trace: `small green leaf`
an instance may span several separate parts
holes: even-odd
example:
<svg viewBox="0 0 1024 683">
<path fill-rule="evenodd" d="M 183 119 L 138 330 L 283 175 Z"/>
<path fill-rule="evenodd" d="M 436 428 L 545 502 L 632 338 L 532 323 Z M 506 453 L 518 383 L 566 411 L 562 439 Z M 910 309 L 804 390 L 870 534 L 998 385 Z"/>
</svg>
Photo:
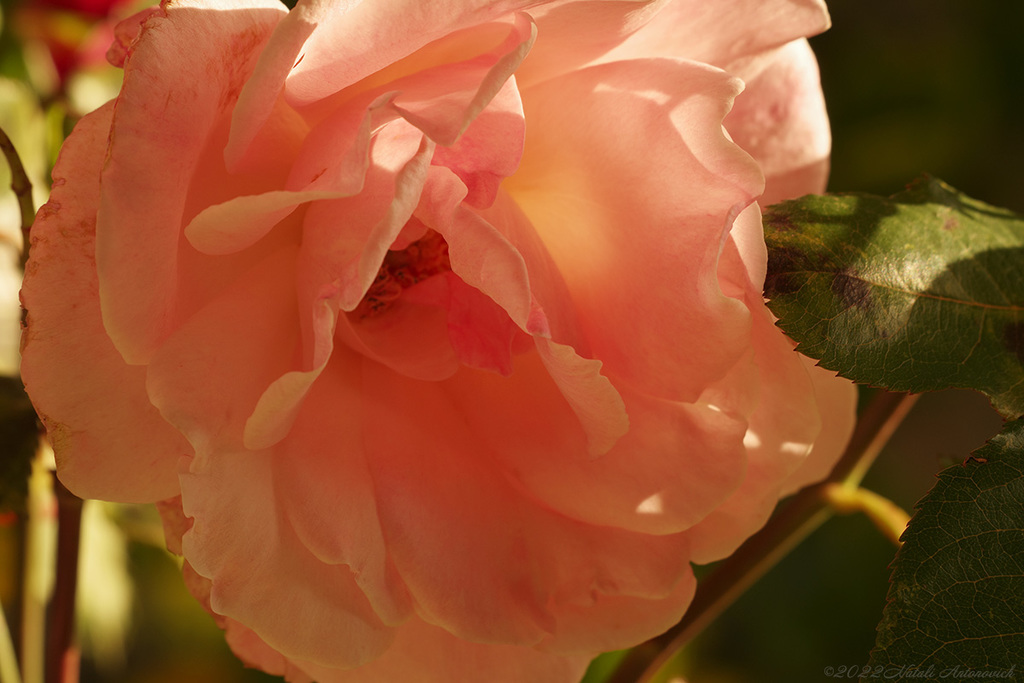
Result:
<svg viewBox="0 0 1024 683">
<path fill-rule="evenodd" d="M 1024 418 L 1007 424 L 1003 431 L 961 464 L 941 472 L 933 489 L 922 499 L 902 538 L 904 543 L 896 555 L 888 597 L 869 665 L 872 670 L 896 671 L 905 666 L 905 676 L 914 680 L 957 680 L 968 677 L 989 680 L 1024 680 L 1024 473 Z M 1022 669 L 1007 674 L 1013 666 Z"/>
<path fill-rule="evenodd" d="M 1005 418 L 1024 416 L 1024 217 L 971 199 L 938 180 L 925 177 L 890 199 L 862 194 L 813 195 L 768 207 L 764 219 L 769 258 L 765 292 L 780 327 L 798 343 L 798 349 L 825 367 L 855 381 L 894 390 L 918 392 L 951 388 L 969 388 L 984 392 Z"/>
</svg>

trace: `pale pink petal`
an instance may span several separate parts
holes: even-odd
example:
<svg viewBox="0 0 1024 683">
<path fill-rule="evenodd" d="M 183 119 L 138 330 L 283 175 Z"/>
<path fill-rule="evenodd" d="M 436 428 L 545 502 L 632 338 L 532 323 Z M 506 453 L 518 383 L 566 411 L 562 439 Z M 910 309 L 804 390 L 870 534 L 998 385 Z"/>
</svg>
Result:
<svg viewBox="0 0 1024 683">
<path fill-rule="evenodd" d="M 287 80 L 286 89 L 290 100 L 298 104 L 307 104 L 331 95 L 406 58 L 433 41 L 452 36 L 462 29 L 479 26 L 493 20 L 499 20 L 533 3 L 529 0 L 475 0 L 471 1 L 435 0 L 427 3 L 416 0 L 397 0 L 386 4 L 371 2 L 300 2 L 299 8 L 310 3 L 324 7 L 315 13 L 323 19 L 306 43 L 298 63 Z M 416 59 L 412 59 L 404 66 L 415 67 Z"/>
<path fill-rule="evenodd" d="M 544 641 L 552 648 L 559 648 L 561 608 L 599 608 L 603 595 L 649 600 L 669 597 L 689 572 L 685 536 L 648 536 L 574 522 L 541 506 L 511 481 L 478 433 L 467 427 L 463 413 L 445 396 L 444 383 L 410 382 L 367 362 L 363 376 L 366 453 L 374 483 L 382 527 L 397 568 L 417 603 L 420 616 L 466 639 L 528 644 Z M 665 614 L 655 609 L 618 634 L 624 647 L 651 635 Z M 586 640 L 606 637 L 599 633 L 565 633 L 575 647 L 587 649 Z M 664 609 L 677 613 L 679 605 L 667 600 Z"/>
<path fill-rule="evenodd" d="M 273 648 L 292 657 L 334 667 L 358 666 L 378 657 L 390 644 L 394 633 L 378 619 L 347 565 L 328 565 L 310 553 L 295 534 L 276 497 L 275 454 L 270 451 L 218 452 L 187 460 L 181 473 L 182 510 L 194 523 L 182 538 L 182 550 L 197 574 L 211 581 L 209 603 L 211 611 L 245 624 Z"/>
<path fill-rule="evenodd" d="M 809 375 L 813 386 L 822 424 L 821 429 L 806 459 L 784 483 L 781 494 L 788 495 L 803 487 L 820 481 L 826 477 L 844 451 L 856 422 L 855 410 L 857 394 L 856 387 L 852 382 L 839 378 L 832 372 L 816 365 L 812 359 L 799 355 Z"/>
<path fill-rule="evenodd" d="M 385 254 L 411 216 L 420 197 L 434 147 L 421 133 L 403 121 L 394 121 L 375 135 L 371 148 L 371 162 L 362 192 L 352 198 L 314 202 L 305 213 L 300 268 L 300 296 L 318 298 L 321 287 L 337 281 L 339 289 L 339 306 L 346 311 L 355 309 L 377 275 Z"/>
<path fill-rule="evenodd" d="M 588 452 L 592 457 L 606 454 L 631 427 L 621 395 L 601 371 L 603 363 L 597 360 L 582 358 L 572 347 L 537 337 L 535 343 L 539 355 L 554 382 L 572 409 L 587 435 Z"/>
<path fill-rule="evenodd" d="M 413 618 L 400 628 L 394 645 L 377 660 L 352 671 L 338 671 L 316 667 L 302 666 L 319 683 L 388 683 L 406 681 L 418 683 L 578 683 L 595 651 L 565 656 L 547 653 L 532 649 L 500 644 L 476 643 L 460 639 L 440 628 Z"/>
<path fill-rule="evenodd" d="M 747 87 L 726 119 L 725 124 L 734 141 L 753 156 L 761 166 L 766 176 L 765 194 L 758 200 L 765 206 L 785 199 L 824 191 L 828 177 L 831 136 L 815 58 L 806 40 L 799 40 L 747 62 L 733 71 L 746 81 Z"/>
<path fill-rule="evenodd" d="M 587 523 L 653 534 L 678 533 L 696 524 L 735 490 L 743 479 L 747 459 L 742 443 L 746 420 L 708 405 L 690 405 L 624 392 L 625 409 L 629 417 L 629 430 L 609 451 L 597 459 L 590 456 L 582 427 L 574 425 L 575 416 L 537 358 L 523 355 L 516 358 L 515 372 L 507 379 L 466 372 L 449 382 L 448 394 L 482 443 L 529 492 L 552 510 Z"/>
<path fill-rule="evenodd" d="M 412 607 L 408 594 L 389 557 L 378 516 L 373 482 L 367 466 L 363 432 L 363 412 L 361 358 L 347 351 L 339 351 L 311 389 L 289 438 L 278 447 L 278 456 L 273 459 L 274 496 L 295 534 L 307 549 L 322 563 L 347 565 L 379 617 L 388 625 L 396 625 L 410 616 Z"/>
<path fill-rule="evenodd" d="M 306 41 L 314 30 L 331 3 L 325 2 L 303 2 L 293 9 L 278 23 L 265 47 L 260 53 L 252 75 L 244 84 L 232 113 L 230 133 L 224 149 L 225 166 L 232 172 L 238 170 L 262 128 L 279 105 L 285 81 Z M 338 1 L 339 8 L 347 3 Z"/>
<path fill-rule="evenodd" d="M 126 365 L 103 329 L 95 265 L 95 214 L 100 195 L 99 177 L 106 150 L 112 107 L 108 105 L 81 120 L 65 143 L 55 170 L 50 202 L 41 209 L 32 230 L 32 260 L 28 263 L 21 301 L 28 312 L 28 326 L 23 335 L 21 372 L 28 392 L 49 433 L 56 455 L 60 479 L 70 490 L 81 497 L 134 502 L 148 502 L 176 495 L 176 460 L 192 451 L 186 441 L 162 419 L 145 395 L 145 368 Z"/>
<path fill-rule="evenodd" d="M 651 57 L 678 57 L 692 59 L 723 68 L 735 61 L 785 44 L 793 40 L 819 34 L 831 25 L 824 0 L 737 0 L 729 2 L 708 2 L 704 0 L 673 0 L 664 4 L 658 13 L 642 28 L 631 36 L 620 46 L 602 57 L 602 61 Z"/>
<path fill-rule="evenodd" d="M 258 45 L 266 39 L 285 11 L 275 0 L 231 0 L 213 10 L 202 0 L 165 5 L 165 17 L 153 16 L 147 20 L 125 63 L 125 84 L 117 100 L 97 222 L 97 263 L 105 327 L 120 352 L 130 364 L 146 362 L 171 330 L 176 297 L 178 245 L 186 213 L 190 185 L 196 181 L 195 170 L 210 131 L 218 125 L 254 65 Z"/>
<path fill-rule="evenodd" d="M 254 267 L 217 298 L 190 318 L 160 347 L 148 366 L 147 387 L 151 401 L 172 424 L 188 438 L 197 449 L 223 448 L 241 450 L 244 426 L 264 390 L 276 379 L 293 368 L 293 359 L 299 349 L 298 318 L 293 288 L 296 251 L 284 249 Z"/>
<path fill-rule="evenodd" d="M 466 195 L 466 186 L 449 171 L 432 167 L 416 215 L 424 224 L 440 233 L 446 241 L 452 269 L 464 282 L 480 290 L 508 312 L 509 316 L 525 331 L 535 332 L 528 328 L 532 307 L 531 288 L 525 262 L 514 246 L 496 229 L 475 213 L 459 204 Z"/>
<path fill-rule="evenodd" d="M 851 431 L 854 417 L 855 390 L 852 384 L 811 366 L 809 360 L 794 351 L 794 344 L 781 333 L 761 299 L 762 279 L 737 278 L 736 273 L 745 273 L 744 261 L 757 261 L 764 249 L 757 206 L 753 206 L 737 220 L 722 258 L 723 287 L 730 291 L 747 290 L 744 297 L 753 314 L 752 344 L 754 353 L 735 367 L 728 377 L 706 390 L 704 399 L 746 416 L 749 424 L 743 441 L 748 457 L 747 475 L 739 489 L 690 532 L 694 545 L 693 561 L 700 563 L 718 560 L 734 551 L 737 546 L 766 522 L 778 499 L 800 487 L 825 476 L 839 456 Z"/>
<path fill-rule="evenodd" d="M 440 146 L 436 149 L 432 163 L 452 170 L 466 186 L 468 192 L 464 201 L 471 206 L 479 208 L 490 206 L 494 201 L 501 181 L 517 169 L 522 155 L 525 131 L 521 100 L 515 78 L 510 78 L 490 103 L 473 121 L 468 128 L 454 144 L 448 147 Z"/>
<path fill-rule="evenodd" d="M 525 87 L 579 68 L 602 57 L 655 17 L 659 10 L 673 0 L 558 0 L 536 4 L 527 10 L 537 23 L 539 41 L 517 73 L 517 78 Z M 673 52 L 657 56 L 676 56 Z"/>
<path fill-rule="evenodd" d="M 721 122 L 741 84 L 718 71 L 697 64 L 649 60 L 601 65 L 545 82 L 523 92 L 528 137 L 522 164 L 504 186 L 535 227 L 567 283 L 591 355 L 604 361 L 607 375 L 660 397 L 693 401 L 707 384 L 724 375 L 743 351 L 750 318 L 742 304 L 722 294 L 716 278 L 718 251 L 734 217 L 762 191 L 763 181 L 757 165 L 721 132 Z"/>
<path fill-rule="evenodd" d="M 332 199 L 350 195 L 355 192 L 308 191 L 304 192 L 275 191 L 258 195 L 239 197 L 208 207 L 189 222 L 184 231 L 184 236 L 194 248 L 208 255 L 222 255 L 234 253 L 250 246 L 266 235 L 301 204 L 313 201 Z"/>
</svg>

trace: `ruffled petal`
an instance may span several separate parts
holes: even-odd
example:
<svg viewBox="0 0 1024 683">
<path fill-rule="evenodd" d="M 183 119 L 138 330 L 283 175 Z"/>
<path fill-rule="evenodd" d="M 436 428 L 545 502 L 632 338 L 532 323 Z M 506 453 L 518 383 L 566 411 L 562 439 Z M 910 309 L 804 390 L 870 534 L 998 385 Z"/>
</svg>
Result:
<svg viewBox="0 0 1024 683">
<path fill-rule="evenodd" d="M 387 4 L 341 0 L 312 0 L 300 2 L 297 9 L 310 5 L 318 8 L 309 11 L 322 18 L 316 30 L 307 41 L 298 61 L 287 80 L 286 91 L 290 100 L 299 105 L 316 102 L 381 71 L 395 73 L 412 70 L 437 54 L 432 52 L 402 61 L 431 42 L 443 39 L 464 45 L 476 42 L 467 38 L 491 21 L 500 20 L 531 4 L 530 0 L 475 0 L 471 2 L 442 0 L 425 3 L 414 0 L 398 0 Z M 460 30 L 473 27 L 468 36 Z"/>
<path fill-rule="evenodd" d="M 482 436 L 467 426 L 462 410 L 446 396 L 444 383 L 408 382 L 368 362 L 364 368 L 364 438 L 382 526 L 394 563 L 416 601 L 419 616 L 463 638 L 476 641 L 536 644 L 558 650 L 563 606 L 575 625 L 574 609 L 600 608 L 603 595 L 649 600 L 670 597 L 689 572 L 686 538 L 680 535 L 655 537 L 578 523 L 542 507 L 516 485 L 495 459 Z M 627 646 L 655 633 L 653 624 L 663 624 L 664 613 L 654 610 L 619 634 Z M 609 643 L 589 648 L 587 638 L 602 638 L 599 632 L 585 636 L 565 630 L 573 648 L 593 650 Z M 668 600 L 665 609 L 676 613 L 680 605 Z"/>
<path fill-rule="evenodd" d="M 289 438 L 278 447 L 279 455 L 272 462 L 275 498 L 295 534 L 314 557 L 326 564 L 348 566 L 379 617 L 388 625 L 396 625 L 410 616 L 412 609 L 408 593 L 396 572 L 387 550 L 378 515 L 373 482 L 367 465 L 363 434 L 363 413 L 361 359 L 351 352 L 339 351 L 311 389 Z"/>
<path fill-rule="evenodd" d="M 739 488 L 689 533 L 693 541 L 693 561 L 701 563 L 717 560 L 733 552 L 740 543 L 765 523 L 779 499 L 800 487 L 825 476 L 840 455 L 852 429 L 856 394 L 853 385 L 811 365 L 777 327 L 762 298 L 763 273 L 757 273 L 752 280 L 744 263 L 763 262 L 764 242 L 756 204 L 737 220 L 723 254 L 720 271 L 724 289 L 744 298 L 753 315 L 752 353 L 737 364 L 726 378 L 707 389 L 703 399 L 748 420 L 743 441 L 748 458 L 747 474 Z"/>
<path fill-rule="evenodd" d="M 746 421 L 715 406 L 682 404 L 624 391 L 622 395 L 630 429 L 602 457 L 592 458 L 582 426 L 573 425 L 575 416 L 537 356 L 517 356 L 514 372 L 507 380 L 469 372 L 449 381 L 448 395 L 479 438 L 515 479 L 543 504 L 560 513 L 585 523 L 653 534 L 678 533 L 694 525 L 732 493 L 743 480 L 747 459 L 742 443 Z"/>
<path fill-rule="evenodd" d="M 394 645 L 377 660 L 352 671 L 327 670 L 321 667 L 302 667 L 320 683 L 377 683 L 408 680 L 414 671 L 416 683 L 441 683 L 485 681 L 489 683 L 575 683 L 580 680 L 593 654 L 558 655 L 509 645 L 469 642 L 458 638 L 442 629 L 418 619 L 412 619 L 400 628 Z"/>
<path fill-rule="evenodd" d="M 202 453 L 184 462 L 181 474 L 182 512 L 192 519 L 192 526 L 182 537 L 182 551 L 196 573 L 210 581 L 209 606 L 212 612 L 242 622 L 273 648 L 296 659 L 333 667 L 356 667 L 378 657 L 391 643 L 395 632 L 380 621 L 347 566 L 340 564 L 326 564 L 312 554 L 295 534 L 278 502 L 273 451 L 225 452 L 221 451 L 207 455 Z"/>
<path fill-rule="evenodd" d="M 22 374 L 27 390 L 48 431 L 55 452 L 61 481 L 79 497 L 146 503 L 171 496 L 177 492 L 176 464 L 179 457 L 191 452 L 190 446 L 159 414 L 149 402 L 145 390 L 146 368 L 127 366 L 108 337 L 102 323 L 95 264 L 95 219 L 100 193 L 99 177 L 107 146 L 112 107 L 108 105 L 81 120 L 64 145 L 53 175 L 54 183 L 49 203 L 42 208 L 32 230 L 32 254 L 21 293 L 29 317 L 22 343 Z"/>
<path fill-rule="evenodd" d="M 708 384 L 725 374 L 743 351 L 750 322 L 745 307 L 722 293 L 716 279 L 718 251 L 734 217 L 762 191 L 764 181 L 756 164 L 721 132 L 721 123 L 741 85 L 721 72 L 701 65 L 661 60 L 605 64 L 548 81 L 523 92 L 524 109 L 529 123 L 522 167 L 505 183 L 509 193 L 533 224 L 565 280 L 592 357 L 601 358 L 609 377 L 660 397 L 692 402 Z"/>
<path fill-rule="evenodd" d="M 828 176 L 831 141 L 829 122 L 821 89 L 816 59 L 806 40 L 798 40 L 749 61 L 733 71 L 747 83 L 746 88 L 725 120 L 725 125 L 735 142 L 748 152 L 758 161 L 766 176 L 766 191 L 758 200 L 765 206 L 804 194 L 824 192 Z"/>
<path fill-rule="evenodd" d="M 97 221 L 96 256 L 105 328 L 128 363 L 145 363 L 173 328 L 178 278 L 178 247 L 183 224 L 188 218 L 189 193 L 210 132 L 221 123 L 255 63 L 259 47 L 286 11 L 276 0 L 236 0 L 212 7 L 202 0 L 165 5 L 165 16 L 150 16 L 125 61 L 125 85 L 117 99 Z"/>
<path fill-rule="evenodd" d="M 738 60 L 781 46 L 791 41 L 821 33 L 831 25 L 824 0 L 736 0 L 729 2 L 707 2 L 703 0 L 673 0 L 660 6 L 660 11 L 621 45 L 604 56 L 601 61 L 655 57 L 677 57 L 695 60 L 723 68 Z"/>
<path fill-rule="evenodd" d="M 273 381 L 291 369 L 294 357 L 299 348 L 298 325 L 294 288 L 296 250 L 284 249 L 255 266 L 216 299 L 193 316 L 162 345 L 148 366 L 147 387 L 150 399 L 168 421 L 187 437 L 197 450 L 242 450 L 244 427 L 260 396 Z"/>
</svg>

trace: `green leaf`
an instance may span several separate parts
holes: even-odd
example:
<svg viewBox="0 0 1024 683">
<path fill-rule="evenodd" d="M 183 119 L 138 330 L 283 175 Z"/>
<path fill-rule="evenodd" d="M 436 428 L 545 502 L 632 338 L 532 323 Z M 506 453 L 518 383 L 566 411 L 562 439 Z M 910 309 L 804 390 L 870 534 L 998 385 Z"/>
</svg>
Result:
<svg viewBox="0 0 1024 683">
<path fill-rule="evenodd" d="M 918 392 L 951 388 L 969 388 L 984 392 L 1005 418 L 1024 416 L 1024 217 L 971 199 L 938 180 L 925 177 L 890 199 L 862 194 L 813 195 L 768 207 L 764 220 L 769 256 L 765 292 L 780 327 L 796 341 L 801 352 L 820 361 L 820 365 L 855 381 L 892 390 Z"/>
<path fill-rule="evenodd" d="M 933 489 L 923 499 L 902 538 L 903 544 L 895 558 L 888 599 L 869 664 L 871 671 L 895 672 L 906 666 L 902 677 L 917 680 L 1024 680 L 1024 472 L 1024 418 L 1007 424 L 1003 431 L 965 461 L 940 473 Z"/>
</svg>

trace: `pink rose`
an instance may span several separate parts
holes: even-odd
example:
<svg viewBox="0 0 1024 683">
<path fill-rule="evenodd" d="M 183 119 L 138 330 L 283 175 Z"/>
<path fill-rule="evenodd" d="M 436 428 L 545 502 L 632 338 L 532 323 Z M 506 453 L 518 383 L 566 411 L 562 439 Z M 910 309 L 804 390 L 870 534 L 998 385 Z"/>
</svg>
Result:
<svg viewBox="0 0 1024 683">
<path fill-rule="evenodd" d="M 463 2 L 309 0 L 288 13 L 273 0 L 182 0 L 122 26 L 113 59 L 123 61 L 126 82 L 118 98 L 80 122 L 59 159 L 51 202 L 40 211 L 23 299 L 29 314 L 23 374 L 56 448 L 60 479 L 81 497 L 161 502 L 170 547 L 183 554 L 189 588 L 220 621 L 234 650 L 247 662 L 297 681 L 563 682 L 578 679 L 592 654 L 641 642 L 679 620 L 695 591 L 690 565 L 723 557 L 763 524 L 779 497 L 823 476 L 842 448 L 852 423 L 852 388 L 793 352 L 762 304 L 766 257 L 756 199 L 822 190 L 830 140 L 813 57 L 802 37 L 827 27 L 825 7 L 815 0 Z"/>
</svg>

